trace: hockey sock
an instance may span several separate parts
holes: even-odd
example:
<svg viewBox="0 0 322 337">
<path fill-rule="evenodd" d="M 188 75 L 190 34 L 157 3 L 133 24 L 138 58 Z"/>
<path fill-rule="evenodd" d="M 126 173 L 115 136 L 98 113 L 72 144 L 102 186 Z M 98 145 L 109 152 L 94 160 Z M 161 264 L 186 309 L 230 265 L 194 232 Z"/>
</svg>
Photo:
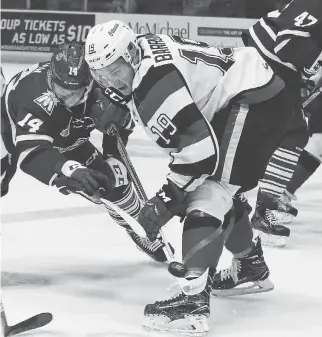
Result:
<svg viewBox="0 0 322 337">
<path fill-rule="evenodd" d="M 287 191 L 293 195 L 294 195 L 298 188 L 302 186 L 305 181 L 309 179 L 309 178 L 316 170 L 320 165 L 321 161 L 311 154 L 304 149 L 301 154 L 299 158 L 298 165 L 292 177 L 292 178 L 287 186 Z"/>
<path fill-rule="evenodd" d="M 243 216 L 237 220 L 226 241 L 225 244 L 226 249 L 236 256 L 241 254 L 246 255 L 251 251 L 254 246 L 252 239 L 253 235 L 251 224 L 247 212 L 244 212 Z"/>
<path fill-rule="evenodd" d="M 271 193 L 276 196 L 281 196 L 292 177 L 302 150 L 308 142 L 308 133 L 306 128 L 299 128 L 292 131 L 289 131 L 283 140 L 273 154 L 268 163 L 262 180 L 260 180 L 259 185 L 263 192 Z"/>
<path fill-rule="evenodd" d="M 213 267 L 216 268 L 224 246 L 225 241 L 233 223 L 230 222 L 232 210 L 226 214 L 223 225 L 219 219 L 199 211 L 192 211 L 187 217 L 184 224 L 183 233 L 182 251 L 183 257 L 183 263 L 192 274 L 194 271 L 198 274 L 201 270 L 205 270 L 209 267 Z"/>
<path fill-rule="evenodd" d="M 267 166 L 263 179 L 260 180 L 259 185 L 263 192 L 272 194 L 276 196 L 280 196 L 283 192 L 288 184 L 292 176 L 297 164 L 300 154 L 300 150 L 290 150 L 280 147 L 276 149 Z"/>
<path fill-rule="evenodd" d="M 105 198 L 112 202 L 120 208 L 136 219 L 138 216 L 141 209 L 141 203 L 136 192 L 131 184 L 117 188 Z M 121 226 L 127 229 L 131 229 L 121 216 L 113 210 L 107 206 L 105 206 L 113 220 Z"/>
</svg>

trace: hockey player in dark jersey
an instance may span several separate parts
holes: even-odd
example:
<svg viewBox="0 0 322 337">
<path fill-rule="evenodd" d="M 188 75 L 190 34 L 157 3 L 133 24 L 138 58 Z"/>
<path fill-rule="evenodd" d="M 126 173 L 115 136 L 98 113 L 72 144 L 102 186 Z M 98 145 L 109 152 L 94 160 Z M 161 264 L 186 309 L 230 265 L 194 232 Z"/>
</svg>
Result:
<svg viewBox="0 0 322 337">
<path fill-rule="evenodd" d="M 210 313 L 209 301 L 210 293 L 220 296 L 269 291 L 273 288 L 260 244 L 252 241 L 253 235 L 247 213 L 240 202 L 232 199 L 236 193 L 253 189 L 264 174 L 268 161 L 284 137 L 290 120 L 293 116 L 293 90 L 267 63 L 255 48 L 216 48 L 199 41 L 159 34 L 137 35 L 122 22 L 114 20 L 93 27 L 87 36 L 85 56 L 95 80 L 103 86 L 113 87 L 132 98 L 128 105 L 135 121 L 142 126 L 152 140 L 168 155 L 170 161 L 166 184 L 143 206 L 138 219 L 151 241 L 157 237 L 160 228 L 177 214 L 184 220 L 182 239 L 182 260 L 187 271 L 184 279 L 179 279 L 179 295 L 168 300 L 155 302 L 146 306 L 144 326 L 149 329 L 196 335 L 202 335 L 209 330 L 207 319 Z M 234 254 L 232 266 L 223 272 L 214 274 L 224 246 Z M 246 288 L 245 283 L 252 283 Z"/>
<path fill-rule="evenodd" d="M 291 201 L 297 199 L 295 195 L 296 191 L 309 179 L 321 164 L 322 160 L 322 100 L 321 87 L 319 87 L 322 74 L 322 67 L 320 66 L 315 74 L 310 77 L 309 85 L 307 85 L 308 89 L 308 94 L 310 94 L 312 88 L 317 87 L 315 99 L 310 102 L 304 108 L 305 115 L 307 116 L 308 120 L 310 135 L 309 141 L 301 153 L 298 162 L 297 166 L 283 194 L 289 198 L 288 203 L 291 207 Z"/>
<path fill-rule="evenodd" d="M 84 46 L 72 43 L 62 44 L 53 54 L 51 61 L 36 64 L 14 76 L 9 82 L 2 100 L 2 123 L 1 132 L 4 143 L 10 155 L 11 163 L 2 182 L 2 191 L 7 192 L 10 181 L 18 165 L 23 172 L 50 186 L 55 186 L 64 194 L 75 192 L 100 205 L 98 190 L 102 188 L 105 192 L 105 198 L 114 203 L 133 217 L 137 217 L 141 208 L 141 203 L 132 185 L 128 179 L 126 167 L 118 157 L 116 147 L 115 137 L 106 135 L 104 142 L 104 157 L 89 140 L 90 133 L 95 127 L 96 117 L 102 113 L 102 109 L 114 112 L 118 111 L 113 122 L 123 128 L 119 133 L 126 138 L 131 131 L 125 129 L 132 122 L 124 102 L 115 100 L 109 91 L 104 96 L 100 89 L 93 85 L 93 80 L 87 64 L 84 59 Z M 140 249 L 159 262 L 165 262 L 166 258 L 161 246 L 152 245 L 145 239 L 140 237 L 111 209 L 107 208 L 110 215 L 117 223 L 125 228 L 127 232 Z M 103 131 L 108 129 L 108 121 L 103 125 L 96 125 Z M 110 102 L 118 103 L 118 107 Z"/>
<path fill-rule="evenodd" d="M 293 116 L 290 120 L 287 133 L 269 161 L 266 171 L 260 183 L 255 214 L 252 219 L 253 227 L 259 231 L 264 243 L 275 246 L 285 246 L 286 238 L 290 234 L 290 230 L 283 225 L 280 220 L 289 221 L 296 212 L 290 205 L 290 196 L 285 193 L 285 189 L 291 179 L 302 151 L 308 140 L 308 132 L 301 105 L 301 74 L 308 76 L 322 50 L 322 2 L 318 0 L 293 0 L 280 11 L 275 11 L 260 19 L 243 37 L 245 45 L 255 47 L 271 67 L 284 81 L 293 94 L 289 104 L 293 105 L 294 111 Z M 283 218 L 275 216 L 277 214 L 284 214 Z"/>
</svg>

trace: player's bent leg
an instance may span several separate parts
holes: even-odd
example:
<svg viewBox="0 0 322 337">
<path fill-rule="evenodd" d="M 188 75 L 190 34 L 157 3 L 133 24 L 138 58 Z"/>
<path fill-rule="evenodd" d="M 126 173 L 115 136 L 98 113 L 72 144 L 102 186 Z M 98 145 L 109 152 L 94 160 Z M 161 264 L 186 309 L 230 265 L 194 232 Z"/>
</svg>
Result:
<svg viewBox="0 0 322 337">
<path fill-rule="evenodd" d="M 185 279 L 178 279 L 177 293 L 169 299 L 158 301 L 152 304 L 148 304 L 145 308 L 144 314 L 145 318 L 143 326 L 150 330 L 165 331 L 194 336 L 201 336 L 207 333 L 209 329 L 207 319 L 210 314 L 210 297 L 212 284 L 216 265 L 223 249 L 224 237 L 223 231 L 220 220 L 213 217 L 200 211 L 195 210 L 188 215 L 184 223 L 183 238 L 183 262 L 188 271 Z"/>
<path fill-rule="evenodd" d="M 232 191 L 236 192 L 239 187 L 225 186 L 209 180 L 202 185 L 187 198 L 188 205 L 186 211 L 186 217 L 183 230 L 182 259 L 187 271 L 186 278 L 178 279 L 179 289 L 177 296 L 147 305 L 145 309 L 145 320 L 143 326 L 151 330 L 167 331 L 189 335 L 200 336 L 206 334 L 209 329 L 207 319 L 210 314 L 210 298 L 211 288 L 216 267 L 222 252 L 225 240 L 233 224 L 230 220 L 232 201 Z"/>
<path fill-rule="evenodd" d="M 297 214 L 297 210 L 291 204 L 292 199 L 286 194 L 284 192 L 291 180 L 297 165 L 301 153 L 308 140 L 308 131 L 302 116 L 295 116 L 290 123 L 289 130 L 280 144 L 271 157 L 266 168 L 263 178 L 259 181 L 259 186 L 263 194 L 265 194 L 267 199 L 270 197 L 275 203 L 275 207 L 265 213 L 273 213 L 264 217 L 261 221 L 270 222 L 268 218 L 269 217 L 273 218 L 270 224 L 270 228 L 278 222 L 280 226 L 284 223 L 290 223 Z M 258 199 L 257 206 L 260 201 Z M 265 242 L 263 239 L 263 245 Z M 259 212 L 257 215 L 260 216 Z"/>
<path fill-rule="evenodd" d="M 256 239 L 254 244 L 252 240 L 253 235 L 251 225 L 246 211 L 241 208 L 235 200 L 236 218 L 236 222 L 226 241 L 225 246 L 234 256 L 230 267 L 222 270 L 215 275 L 214 281 L 212 287 L 212 294 L 216 296 L 225 296 L 242 295 L 254 293 L 265 292 L 273 290 L 274 286 L 272 282 L 269 278 L 269 269 L 264 260 L 260 239 Z"/>
</svg>

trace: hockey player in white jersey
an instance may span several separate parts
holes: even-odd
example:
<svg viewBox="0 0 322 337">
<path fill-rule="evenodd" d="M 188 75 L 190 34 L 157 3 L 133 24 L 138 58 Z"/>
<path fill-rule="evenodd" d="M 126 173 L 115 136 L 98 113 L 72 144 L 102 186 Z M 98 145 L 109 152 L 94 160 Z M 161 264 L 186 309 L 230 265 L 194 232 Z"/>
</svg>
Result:
<svg viewBox="0 0 322 337">
<path fill-rule="evenodd" d="M 155 330 L 169 331 L 201 336 L 209 330 L 207 319 L 210 313 L 209 302 L 210 291 L 216 295 L 230 295 L 273 290 L 273 285 L 269 279 L 269 270 L 265 262 L 259 241 L 252 242 L 252 231 L 248 216 L 241 203 L 233 199 L 236 192 L 246 191 L 255 187 L 263 174 L 269 159 L 283 137 L 289 119 L 292 114 L 291 96 L 281 78 L 277 76 L 256 50 L 251 47 L 217 49 L 204 43 L 166 35 L 137 35 L 127 26 L 119 21 L 113 21 L 93 27 L 87 37 L 85 58 L 89 65 L 94 79 L 106 87 L 112 86 L 131 98 L 129 106 L 134 119 L 142 126 L 153 141 L 169 155 L 170 163 L 166 182 L 155 196 L 148 201 L 140 212 L 139 221 L 152 241 L 157 237 L 160 229 L 176 214 L 184 218 L 182 245 L 182 260 L 188 271 L 185 278 L 179 280 L 180 292 L 177 297 L 147 305 L 145 309 L 145 327 Z M 224 245 L 234 256 L 232 267 L 214 276 Z M 244 287 L 250 281 L 251 287 Z"/>
</svg>

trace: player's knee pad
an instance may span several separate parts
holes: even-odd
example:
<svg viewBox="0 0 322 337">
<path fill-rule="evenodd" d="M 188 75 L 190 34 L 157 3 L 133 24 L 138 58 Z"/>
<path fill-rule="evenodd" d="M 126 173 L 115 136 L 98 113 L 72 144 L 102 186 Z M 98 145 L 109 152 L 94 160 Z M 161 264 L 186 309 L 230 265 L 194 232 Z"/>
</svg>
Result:
<svg viewBox="0 0 322 337">
<path fill-rule="evenodd" d="M 129 185 L 119 187 L 115 189 L 105 197 L 110 201 L 123 210 L 131 216 L 136 219 L 137 218 L 142 207 L 141 202 L 135 190 L 131 184 L 127 184 Z M 120 225 L 126 228 L 131 229 L 124 220 L 124 219 L 117 214 L 114 210 L 107 206 L 105 206 L 113 220 L 117 222 Z"/>
<path fill-rule="evenodd" d="M 309 140 L 305 148 L 305 150 L 321 162 L 322 160 L 322 133 L 315 133 L 317 134 L 313 134 L 311 138 Z"/>
<path fill-rule="evenodd" d="M 198 210 L 203 212 L 213 217 L 218 219 L 223 223 L 225 216 L 230 210 L 233 204 L 233 197 L 239 188 L 239 186 L 236 186 L 225 183 L 221 183 L 208 179 L 194 191 L 188 194 L 186 200 L 187 206 L 186 210 L 186 214 L 191 214 L 193 211 Z"/>
</svg>

